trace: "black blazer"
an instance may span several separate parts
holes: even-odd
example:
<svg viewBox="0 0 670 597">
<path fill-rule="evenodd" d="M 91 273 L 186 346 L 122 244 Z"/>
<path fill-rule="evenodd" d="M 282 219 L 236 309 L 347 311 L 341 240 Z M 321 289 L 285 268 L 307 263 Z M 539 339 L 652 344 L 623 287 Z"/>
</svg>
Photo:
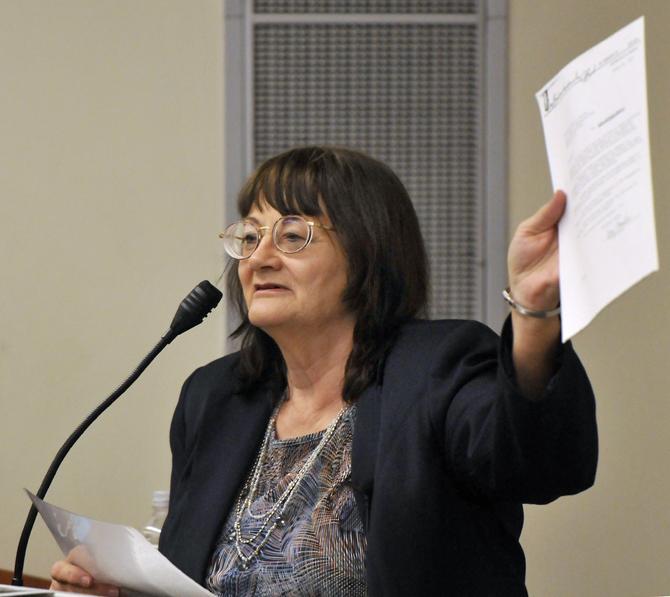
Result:
<svg viewBox="0 0 670 597">
<path fill-rule="evenodd" d="M 597 457 L 597 438 L 594 398 L 585 373 L 569 343 L 563 346 L 559 368 L 540 401 L 527 401 L 515 387 L 511 357 L 511 328 L 506 322 L 502 341 L 486 327 L 473 321 L 414 321 L 403 327 L 379 377 L 379 383 L 368 388 L 359 399 L 353 444 L 351 481 L 367 532 L 368 548 L 366 559 L 369 595 L 525 596 L 525 559 L 519 541 L 523 518 L 522 503 L 543 503 L 587 489 L 594 481 Z M 186 380 L 173 419 L 170 435 L 173 460 L 169 514 L 161 534 L 160 549 L 174 564 L 202 584 L 223 523 L 254 460 L 273 406 L 269 390 L 260 389 L 250 396 L 235 394 L 238 354 L 232 354 L 200 368 Z"/>
</svg>

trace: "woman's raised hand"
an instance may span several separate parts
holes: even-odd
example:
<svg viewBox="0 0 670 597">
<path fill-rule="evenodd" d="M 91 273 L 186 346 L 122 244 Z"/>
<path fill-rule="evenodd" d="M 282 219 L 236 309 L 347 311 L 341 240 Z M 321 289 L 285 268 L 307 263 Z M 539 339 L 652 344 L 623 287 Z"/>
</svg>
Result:
<svg viewBox="0 0 670 597">
<path fill-rule="evenodd" d="M 508 250 L 508 272 L 511 294 L 516 303 L 533 311 L 550 311 L 559 304 L 558 223 L 565 211 L 566 195 L 561 191 L 556 191 L 552 199 L 518 226 Z M 548 381 L 555 370 L 557 350 L 560 345 L 560 319 L 556 317 L 541 319 L 524 316 L 514 309 L 512 313 L 513 339 L 513 358 L 517 383 L 522 392 L 527 398 L 536 399 L 542 396 Z"/>
<path fill-rule="evenodd" d="M 515 301 L 524 307 L 537 311 L 551 310 L 559 304 L 558 236 L 558 223 L 564 212 L 566 204 L 566 194 L 560 190 L 555 192 L 554 197 L 534 214 L 519 225 L 510 244 L 508 252 L 508 272 L 511 294 Z"/>
</svg>

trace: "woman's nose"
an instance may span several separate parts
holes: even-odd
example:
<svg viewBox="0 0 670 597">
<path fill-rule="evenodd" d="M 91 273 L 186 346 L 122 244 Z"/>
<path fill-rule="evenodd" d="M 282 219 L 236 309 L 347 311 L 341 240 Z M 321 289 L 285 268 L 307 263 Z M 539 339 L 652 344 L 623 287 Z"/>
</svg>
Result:
<svg viewBox="0 0 670 597">
<path fill-rule="evenodd" d="M 271 233 L 266 233 L 261 236 L 258 245 L 248 260 L 251 267 L 257 269 L 264 267 L 271 267 L 276 268 L 280 262 L 279 252 L 274 245 Z"/>
</svg>

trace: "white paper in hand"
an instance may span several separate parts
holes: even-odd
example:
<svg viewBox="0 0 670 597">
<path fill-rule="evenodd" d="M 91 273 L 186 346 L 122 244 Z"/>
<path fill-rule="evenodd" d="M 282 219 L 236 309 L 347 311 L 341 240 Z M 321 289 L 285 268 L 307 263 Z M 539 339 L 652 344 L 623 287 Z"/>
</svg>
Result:
<svg viewBox="0 0 670 597">
<path fill-rule="evenodd" d="M 559 225 L 559 259 L 563 341 L 567 340 L 582 329 L 609 303 L 658 267 L 649 146 L 644 43 L 644 19 L 640 18 L 575 59 L 536 94 L 541 114 L 554 189 L 564 189 L 568 198 L 566 211 Z"/>
<path fill-rule="evenodd" d="M 75 514 L 43 501 L 26 490 L 65 556 L 73 563 L 87 570 L 99 582 L 108 583 L 146 595 L 160 597 L 205 597 L 213 595 L 178 569 L 154 547 L 134 528 L 95 520 Z"/>
</svg>

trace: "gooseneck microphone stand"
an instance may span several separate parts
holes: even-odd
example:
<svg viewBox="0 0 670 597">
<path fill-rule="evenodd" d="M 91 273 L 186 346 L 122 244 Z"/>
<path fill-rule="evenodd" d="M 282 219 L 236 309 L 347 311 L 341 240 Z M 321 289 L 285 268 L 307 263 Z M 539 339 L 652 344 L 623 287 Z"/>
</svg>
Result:
<svg viewBox="0 0 670 597">
<path fill-rule="evenodd" d="M 202 322 L 209 313 L 220 301 L 223 294 L 208 281 L 203 281 L 195 287 L 181 303 L 168 330 L 156 345 L 124 382 L 108 397 L 94 409 L 66 440 L 59 450 L 52 462 L 36 494 L 40 499 L 44 498 L 63 460 L 75 443 L 91 424 L 129 388 L 159 353 L 179 335 Z M 12 585 L 23 586 L 23 570 L 29 538 L 38 512 L 34 504 L 30 508 L 17 548 Z"/>
</svg>

